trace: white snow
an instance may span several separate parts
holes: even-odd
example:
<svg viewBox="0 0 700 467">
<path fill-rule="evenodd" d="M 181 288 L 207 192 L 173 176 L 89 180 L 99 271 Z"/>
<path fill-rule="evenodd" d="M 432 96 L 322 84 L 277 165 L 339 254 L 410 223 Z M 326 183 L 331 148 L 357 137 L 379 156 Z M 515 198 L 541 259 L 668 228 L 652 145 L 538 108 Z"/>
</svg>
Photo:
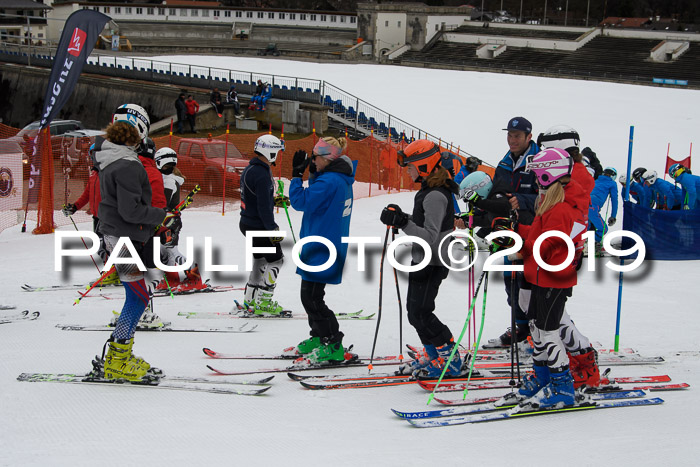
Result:
<svg viewBox="0 0 700 467">
<path fill-rule="evenodd" d="M 282 373 L 275 377 L 271 391 L 257 398 L 141 388 L 16 382 L 21 372 L 81 372 L 89 370 L 91 357 L 99 353 L 109 333 L 60 331 L 55 324 L 105 324 L 122 301 L 88 297 L 75 307 L 76 291 L 26 293 L 19 288 L 24 283 L 39 285 L 86 282 L 98 276 L 90 260 L 72 266 L 64 276 L 54 271 L 54 236 L 22 234 L 19 225 L 0 233 L 2 303 L 42 312 L 38 321 L 0 325 L 0 465 L 206 465 L 418 465 L 439 464 L 600 465 L 696 464 L 700 450 L 695 442 L 699 411 L 693 393 L 699 383 L 698 262 L 648 262 L 637 272 L 625 274 L 620 346 L 637 348 L 643 355 L 662 355 L 668 363 L 650 367 L 614 367 L 613 376 L 667 374 L 694 387 L 684 392 L 662 393 L 663 406 L 577 413 L 486 424 L 417 430 L 394 416 L 389 409 L 417 410 L 424 407 L 429 395 L 417 386 L 309 392 Z M 495 164 L 506 151 L 504 126 L 510 117 L 523 114 L 534 123 L 536 133 L 560 122 L 574 126 L 606 165 L 625 166 L 629 124 L 636 125 L 634 164 L 662 171 L 668 141 L 684 155 L 698 127 L 699 91 L 503 75 L 365 65 L 321 64 L 240 58 L 170 57 L 175 61 L 322 78 L 412 123 L 449 140 Z M 230 370 L 282 366 L 286 362 L 215 360 L 206 358 L 200 348 L 239 353 L 275 353 L 306 338 L 309 328 L 305 320 L 261 321 L 256 332 L 245 334 L 201 333 L 137 333 L 135 352 L 172 375 L 209 376 L 206 363 Z M 567 310 L 583 332 L 609 349 L 614 343 L 618 274 L 603 268 L 599 258 L 595 274 L 582 269 Z M 202 265 L 204 236 L 211 236 L 218 251 L 217 263 L 245 265 L 237 213 L 185 211 L 183 235 L 193 236 Z M 379 249 L 374 248 L 368 257 L 368 273 L 359 273 L 354 253 L 347 262 L 343 285 L 327 287 L 326 302 L 336 311 L 377 311 Z M 226 320 L 185 320 L 177 311 L 227 311 L 241 292 L 156 299 L 156 312 L 176 325 L 228 325 Z M 356 200 L 352 216 L 351 236 L 383 236 L 385 229 L 378 219 L 382 207 L 391 202 L 411 209 L 412 192 Z M 453 273 L 442 285 L 436 313 L 458 336 L 466 315 L 467 294 L 466 273 Z M 396 354 L 399 349 L 399 325 L 393 276 L 386 267 L 383 312 L 376 354 Z M 498 336 L 508 326 L 509 315 L 500 274 L 491 273 L 484 339 Z M 300 313 L 299 278 L 291 261 L 291 241 L 285 241 L 286 257 L 276 296 L 282 304 Z M 359 354 L 370 354 L 376 321 L 340 321 L 347 343 Z M 206 274 L 214 283 L 243 285 L 247 273 Z M 419 343 L 403 312 L 403 343 Z M 302 214 L 290 212 L 297 233 Z M 280 211 L 277 223 L 286 226 L 286 216 Z M 479 390 L 470 397 L 499 393 Z M 401 276 L 402 297 L 405 301 L 406 283 Z M 344 373 L 367 371 L 355 368 Z"/>
</svg>

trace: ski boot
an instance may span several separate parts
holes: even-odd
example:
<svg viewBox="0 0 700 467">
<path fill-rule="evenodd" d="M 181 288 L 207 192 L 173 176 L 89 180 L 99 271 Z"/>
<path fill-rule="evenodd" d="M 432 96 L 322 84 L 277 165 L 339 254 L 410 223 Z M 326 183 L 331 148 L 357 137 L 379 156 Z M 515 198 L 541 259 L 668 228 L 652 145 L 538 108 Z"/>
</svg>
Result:
<svg viewBox="0 0 700 467">
<path fill-rule="evenodd" d="M 190 291 L 206 289 L 208 286 L 208 284 L 202 281 L 198 266 L 196 263 L 193 267 L 185 271 L 186 278 L 176 287 L 170 287 L 174 292 L 176 291 L 182 293 L 190 292 Z"/>
<path fill-rule="evenodd" d="M 162 291 L 173 290 L 177 288 L 181 283 L 178 272 L 165 272 L 165 276 L 158 284 L 155 288 L 156 291 Z"/>
<path fill-rule="evenodd" d="M 432 360 L 429 365 L 415 372 L 414 376 L 419 379 L 432 379 L 439 378 L 442 374 L 446 363 L 449 359 L 455 345 L 453 340 L 445 344 L 435 348 L 438 357 Z M 464 374 L 463 365 L 459 352 L 455 352 L 453 359 L 449 364 L 445 373 L 445 377 L 457 377 Z"/>
<path fill-rule="evenodd" d="M 108 286 L 117 286 L 121 285 L 121 282 L 118 274 L 116 270 L 110 274 L 100 281 L 100 283 L 95 287 Z"/>
<path fill-rule="evenodd" d="M 589 347 L 569 355 L 570 367 L 570 371 L 573 378 L 573 384 L 575 389 L 585 386 L 592 387 L 598 387 L 601 383 L 601 377 L 597 363 L 598 359 L 597 351 L 591 347 Z"/>
<path fill-rule="evenodd" d="M 572 377 L 568 368 L 563 371 L 555 372 L 550 371 L 550 382 L 533 396 L 521 402 L 519 406 L 519 411 L 537 410 L 559 408 L 575 405 L 576 400 Z"/>
<path fill-rule="evenodd" d="M 123 340 L 108 340 L 108 349 L 104 359 L 104 379 L 121 379 L 129 381 L 148 381 L 147 373 L 150 365 L 142 359 L 132 355 L 133 339 Z"/>
<path fill-rule="evenodd" d="M 283 308 L 277 301 L 272 300 L 274 289 L 269 289 L 260 287 L 252 304 L 247 304 L 249 310 L 255 315 L 271 317 L 287 317 L 291 315 L 291 313 Z"/>
<path fill-rule="evenodd" d="M 336 363 L 340 363 L 346 361 L 346 351 L 342 344 L 342 337 L 339 341 L 332 342 L 327 338 L 322 338 L 320 346 L 314 349 L 306 356 L 309 362 L 313 364 Z"/>
<path fill-rule="evenodd" d="M 167 323 L 163 322 L 159 316 L 153 312 L 149 303 L 144 312 L 141 316 L 137 324 L 137 329 L 155 329 L 162 328 L 171 323 Z"/>
<path fill-rule="evenodd" d="M 508 328 L 502 335 L 495 339 L 490 339 L 487 344 L 482 347 L 485 348 L 495 348 L 499 347 L 502 348 L 510 347 L 511 343 L 512 335 L 511 328 Z M 516 336 L 517 342 L 521 342 L 527 339 L 530 334 L 529 326 L 526 322 L 522 324 L 516 324 Z"/>
<path fill-rule="evenodd" d="M 284 349 L 282 355 L 286 357 L 297 357 L 306 355 L 311 353 L 315 349 L 322 346 L 321 338 L 313 336 L 301 342 L 296 346 L 290 347 Z"/>
<path fill-rule="evenodd" d="M 411 375 L 420 370 L 429 366 L 431 362 L 439 357 L 435 346 L 430 344 L 425 344 L 423 349 L 419 349 L 415 356 L 413 361 L 402 364 L 396 372 L 397 375 Z"/>
</svg>

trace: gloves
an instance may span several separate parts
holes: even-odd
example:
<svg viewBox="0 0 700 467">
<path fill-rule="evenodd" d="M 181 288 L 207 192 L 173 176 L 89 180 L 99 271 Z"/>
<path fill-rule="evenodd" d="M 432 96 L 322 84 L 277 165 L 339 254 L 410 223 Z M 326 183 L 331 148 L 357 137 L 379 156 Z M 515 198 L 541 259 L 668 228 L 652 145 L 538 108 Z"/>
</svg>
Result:
<svg viewBox="0 0 700 467">
<path fill-rule="evenodd" d="M 180 213 L 167 212 L 165 217 L 156 233 L 159 235 L 170 230 L 174 231 L 178 231 L 182 226 L 181 218 L 180 217 Z"/>
<path fill-rule="evenodd" d="M 481 165 L 482 161 L 474 156 L 471 156 L 466 159 L 465 166 L 469 173 L 472 173 L 478 170 L 478 166 Z"/>
<path fill-rule="evenodd" d="M 473 204 L 475 204 L 482 198 L 475 191 L 471 190 L 467 190 L 463 193 L 462 194 L 462 198 L 465 202 L 469 202 Z"/>
<path fill-rule="evenodd" d="M 513 222 L 510 218 L 504 217 L 496 217 L 492 222 L 492 229 L 494 232 L 503 231 L 514 231 L 514 227 Z M 513 238 L 507 237 L 497 237 L 492 240 L 491 251 L 495 251 L 501 248 L 507 248 L 513 246 L 515 242 Z"/>
<path fill-rule="evenodd" d="M 274 206 L 284 208 L 291 205 L 290 199 L 286 196 L 282 195 L 276 195 L 274 198 Z"/>
<path fill-rule="evenodd" d="M 78 210 L 75 204 L 70 203 L 68 204 L 63 206 L 62 213 L 67 217 L 73 215 Z"/>
<path fill-rule="evenodd" d="M 690 210 L 690 206 L 688 205 L 684 205 L 683 208 L 683 210 Z"/>
<path fill-rule="evenodd" d="M 608 226 L 613 226 L 616 222 L 616 218 L 614 217 L 610 217 L 608 220 Z"/>
<path fill-rule="evenodd" d="M 401 209 L 398 205 L 390 204 L 384 208 L 380 216 L 380 221 L 386 225 L 395 227 L 400 228 L 404 228 L 408 222 L 409 216 L 401 210 Z"/>
<path fill-rule="evenodd" d="M 293 164 L 292 173 L 292 178 L 302 178 L 305 171 L 310 161 L 307 154 L 304 150 L 299 150 L 294 153 L 293 159 L 292 166 Z"/>
</svg>

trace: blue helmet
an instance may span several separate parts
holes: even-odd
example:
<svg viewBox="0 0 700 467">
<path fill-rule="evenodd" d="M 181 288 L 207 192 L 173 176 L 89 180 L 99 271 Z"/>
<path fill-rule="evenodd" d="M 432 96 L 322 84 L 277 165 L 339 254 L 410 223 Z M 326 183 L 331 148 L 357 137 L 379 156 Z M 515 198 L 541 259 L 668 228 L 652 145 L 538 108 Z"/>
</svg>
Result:
<svg viewBox="0 0 700 467">
<path fill-rule="evenodd" d="M 615 168 L 611 167 L 606 167 L 603 172 L 603 174 L 608 176 L 614 180 L 617 178 L 617 172 Z"/>
<path fill-rule="evenodd" d="M 486 198 L 489 194 L 493 186 L 492 178 L 487 173 L 480 171 L 476 171 L 464 178 L 460 184 L 460 194 L 462 195 L 470 190 L 475 192 L 482 198 Z"/>
<path fill-rule="evenodd" d="M 668 173 L 671 178 L 675 179 L 687 170 L 687 168 L 681 164 L 677 163 L 675 163 L 669 168 L 669 172 Z"/>
</svg>

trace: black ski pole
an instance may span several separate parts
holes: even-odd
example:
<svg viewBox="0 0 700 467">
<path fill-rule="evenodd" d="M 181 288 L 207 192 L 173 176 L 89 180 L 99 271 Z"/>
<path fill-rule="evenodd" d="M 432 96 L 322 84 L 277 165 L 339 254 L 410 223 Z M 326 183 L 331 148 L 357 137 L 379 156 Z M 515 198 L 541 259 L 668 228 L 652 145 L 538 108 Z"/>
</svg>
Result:
<svg viewBox="0 0 700 467">
<path fill-rule="evenodd" d="M 397 271 L 396 268 L 393 268 L 394 277 L 396 288 L 397 297 L 399 310 L 399 339 L 400 349 L 398 357 L 400 362 L 404 361 L 403 360 L 402 347 L 403 349 L 402 338 L 402 303 Z M 392 227 L 392 242 L 394 241 L 398 230 L 396 227 Z"/>
<path fill-rule="evenodd" d="M 511 271 L 511 282 L 510 287 L 511 297 L 511 379 L 509 383 L 512 388 L 517 384 L 514 377 L 517 370 L 517 374 L 518 384 L 520 381 L 520 369 L 519 352 L 517 338 L 516 317 L 515 319 L 517 305 L 516 300 L 516 286 L 517 274 L 515 271 Z M 513 231 L 517 231 L 517 213 L 515 210 L 511 210 L 510 215 Z"/>
<path fill-rule="evenodd" d="M 370 358 L 370 362 L 368 366 L 369 373 L 373 368 L 373 359 L 375 351 L 379 328 L 381 320 L 382 312 L 382 303 L 383 281 L 383 269 L 387 246 L 389 234 L 391 226 L 387 226 L 380 262 L 379 289 L 379 300 L 376 326 L 372 349 Z"/>
</svg>

